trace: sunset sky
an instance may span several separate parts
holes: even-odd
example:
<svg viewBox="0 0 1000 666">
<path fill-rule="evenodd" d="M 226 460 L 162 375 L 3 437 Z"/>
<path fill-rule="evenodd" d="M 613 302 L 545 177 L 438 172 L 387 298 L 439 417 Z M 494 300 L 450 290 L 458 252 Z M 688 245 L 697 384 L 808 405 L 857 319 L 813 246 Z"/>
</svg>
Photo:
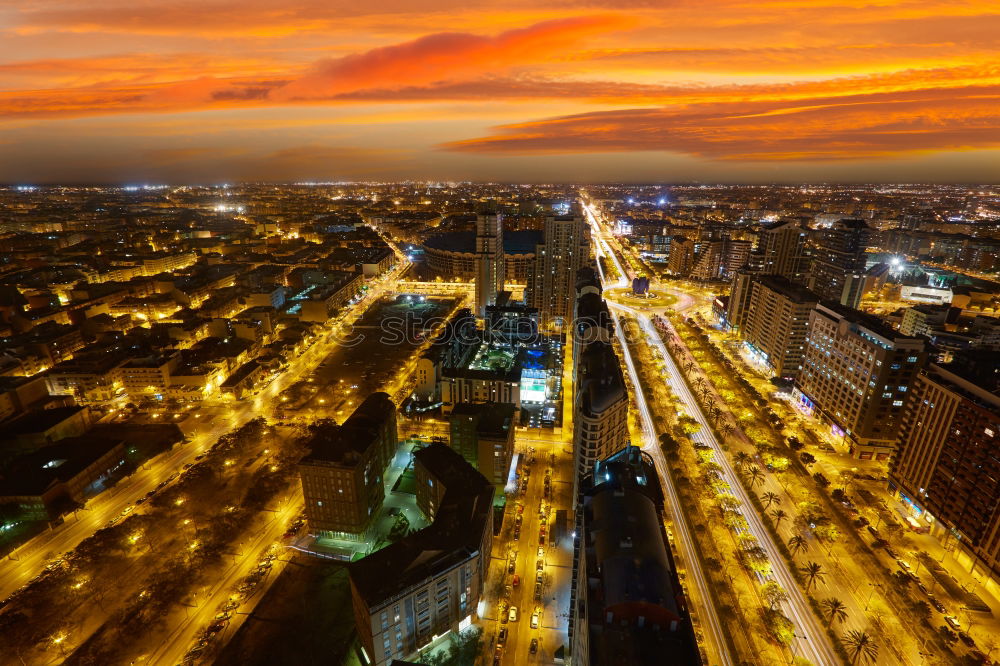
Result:
<svg viewBox="0 0 1000 666">
<path fill-rule="evenodd" d="M 5 0 L 0 9 L 0 182 L 214 183 L 243 180 L 431 180 L 723 182 L 813 181 L 1000 182 L 1000 4 L 995 0 L 744 0 L 527 1 L 443 0 Z"/>
</svg>

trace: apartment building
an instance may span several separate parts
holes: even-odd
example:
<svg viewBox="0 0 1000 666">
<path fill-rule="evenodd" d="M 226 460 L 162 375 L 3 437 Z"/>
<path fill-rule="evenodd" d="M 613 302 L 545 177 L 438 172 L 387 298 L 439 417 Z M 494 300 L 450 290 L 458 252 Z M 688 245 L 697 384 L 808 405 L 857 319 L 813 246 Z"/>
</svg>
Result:
<svg viewBox="0 0 1000 666">
<path fill-rule="evenodd" d="M 802 368 L 796 380 L 796 395 L 805 409 L 814 410 L 827 419 L 852 453 L 862 459 L 888 460 L 895 445 L 908 392 L 917 373 L 926 363 L 927 351 L 923 338 L 905 336 L 888 328 L 877 318 L 840 305 L 824 302 L 810 312 Z"/>
<path fill-rule="evenodd" d="M 498 296 L 504 289 L 504 273 L 503 220 L 501 215 L 495 211 L 477 214 L 475 243 L 476 265 L 476 315 L 485 316 L 486 307 L 495 304 Z"/>
<path fill-rule="evenodd" d="M 477 606 L 483 594 L 492 547 L 494 486 L 456 451 L 441 443 L 435 443 L 414 453 L 417 505 L 433 524 L 349 565 L 352 601 L 359 639 L 366 657 L 373 666 L 382 666 L 414 654 L 440 636 L 470 625 L 477 616 Z"/>
<path fill-rule="evenodd" d="M 867 261 L 866 252 L 871 236 L 871 230 L 862 219 L 842 219 L 832 223 L 829 227 L 817 230 L 815 240 L 815 254 L 809 286 L 824 299 L 830 300 L 855 309 L 860 302 L 864 285 Z"/>
<path fill-rule="evenodd" d="M 367 398 L 341 426 L 329 425 L 319 426 L 309 444 L 310 452 L 299 464 L 307 523 L 311 532 L 328 534 L 350 539 L 362 539 L 382 505 L 385 495 L 383 474 L 397 447 L 396 416 L 395 406 L 386 393 L 374 393 Z"/>
<path fill-rule="evenodd" d="M 668 263 L 668 269 L 672 275 L 681 277 L 685 277 L 689 275 L 694 266 L 695 250 L 695 246 L 694 241 L 684 236 L 675 236 L 671 239 Z"/>
<path fill-rule="evenodd" d="M 506 483 L 513 454 L 514 442 L 516 406 L 509 403 L 459 403 L 454 406 L 449 416 L 450 446 L 457 451 L 486 478 L 496 485 L 502 486 Z"/>
<path fill-rule="evenodd" d="M 125 391 L 131 398 L 136 399 L 158 395 L 162 397 L 167 393 L 172 383 L 171 379 L 172 373 L 180 364 L 182 356 L 178 353 L 167 355 L 153 355 L 148 357 L 132 359 L 121 366 L 121 381 Z"/>
<path fill-rule="evenodd" d="M 741 337 L 750 348 L 755 358 L 768 367 L 775 376 L 788 379 L 794 378 L 801 368 L 805 347 L 805 339 L 809 313 L 819 302 L 818 295 L 782 276 L 770 275 L 757 277 L 751 285 L 751 293 L 745 326 L 740 331 Z"/>
<path fill-rule="evenodd" d="M 941 366 L 931 364 L 916 376 L 909 394 L 897 449 L 890 465 L 890 486 L 911 509 L 911 527 L 925 528 L 948 545 L 956 544 L 955 556 L 973 572 L 978 570 L 993 578 L 1000 578 L 1000 455 L 1000 396 L 983 388 L 977 379 L 953 364 Z"/>
<path fill-rule="evenodd" d="M 574 285 L 577 272 L 587 259 L 589 242 L 587 227 L 582 216 L 578 214 L 548 216 L 544 221 L 543 243 L 535 250 L 536 260 L 535 275 L 529 280 L 527 292 L 528 305 L 538 309 L 542 323 L 546 324 L 556 320 L 567 320 L 572 316 L 575 294 Z"/>
</svg>

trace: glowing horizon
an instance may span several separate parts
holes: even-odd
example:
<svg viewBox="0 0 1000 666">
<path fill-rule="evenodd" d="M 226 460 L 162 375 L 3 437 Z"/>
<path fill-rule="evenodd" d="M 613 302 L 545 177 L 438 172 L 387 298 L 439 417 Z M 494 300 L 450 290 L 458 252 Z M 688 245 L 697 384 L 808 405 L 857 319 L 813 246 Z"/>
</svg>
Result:
<svg viewBox="0 0 1000 666">
<path fill-rule="evenodd" d="M 369 9 L 356 3 L 292 0 L 277 7 L 265 0 L 191 2 L 176 0 L 96 0 L 84 8 L 68 0 L 14 1 L 1 11 L 4 49 L 0 74 L 0 181 L 14 183 L 92 182 L 97 183 L 413 179 L 446 180 L 801 182 L 818 181 L 996 182 L 1000 163 L 1000 7 L 985 2 L 805 0 L 670 2 L 659 8 L 640 1 L 513 3 L 390 0 Z"/>
</svg>

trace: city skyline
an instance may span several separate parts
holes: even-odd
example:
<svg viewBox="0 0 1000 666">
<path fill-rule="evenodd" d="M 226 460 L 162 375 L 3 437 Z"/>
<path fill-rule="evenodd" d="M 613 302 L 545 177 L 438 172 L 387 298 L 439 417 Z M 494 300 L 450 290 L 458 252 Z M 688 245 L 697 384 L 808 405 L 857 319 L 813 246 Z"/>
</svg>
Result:
<svg viewBox="0 0 1000 666">
<path fill-rule="evenodd" d="M 58 0 L 42 4 L 13 3 L 0 12 L 6 53 L 0 60 L 0 181 L 16 184 L 81 183 L 218 183 L 230 181 L 426 180 L 548 182 L 992 182 L 1000 159 L 1000 73 L 995 64 L 1000 14 L 987 2 L 907 3 L 796 2 L 765 4 L 676 2 L 664 7 L 629 2 L 537 3 L 398 3 L 373 7 L 302 0 L 276 8 L 264 2 L 189 4 L 168 2 L 92 3 L 87 7 Z"/>
</svg>

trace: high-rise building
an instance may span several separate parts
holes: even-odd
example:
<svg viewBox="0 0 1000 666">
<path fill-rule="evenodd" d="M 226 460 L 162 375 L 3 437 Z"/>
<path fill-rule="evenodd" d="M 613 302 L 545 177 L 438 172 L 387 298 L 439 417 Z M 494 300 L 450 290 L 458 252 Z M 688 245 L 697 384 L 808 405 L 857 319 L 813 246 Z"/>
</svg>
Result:
<svg viewBox="0 0 1000 666">
<path fill-rule="evenodd" d="M 890 466 L 890 485 L 912 509 L 911 527 L 925 528 L 945 541 L 957 543 L 956 556 L 970 570 L 984 571 L 992 577 L 1000 576 L 1000 422 L 1000 396 L 985 389 L 953 364 L 946 366 L 931 365 L 915 378 L 907 399 L 907 407 L 897 449 Z"/>
<path fill-rule="evenodd" d="M 386 393 L 372 393 L 342 425 L 318 424 L 308 446 L 311 452 L 298 463 L 308 526 L 312 532 L 331 533 L 348 538 L 363 538 L 384 501 L 383 473 L 394 455 L 398 444 L 395 406 Z"/>
<path fill-rule="evenodd" d="M 736 272 L 733 277 L 729 297 L 726 303 L 724 326 L 733 331 L 741 331 L 745 326 L 749 311 L 750 298 L 753 292 L 753 283 L 760 274 L 749 268 L 745 268 Z"/>
<path fill-rule="evenodd" d="M 816 409 L 835 426 L 853 453 L 862 459 L 887 460 L 895 445 L 907 394 L 917 373 L 926 362 L 927 352 L 923 338 L 905 336 L 887 327 L 877 318 L 837 304 L 822 303 L 809 312 L 804 359 L 796 381 L 799 400 L 807 409 Z"/>
<path fill-rule="evenodd" d="M 675 236 L 671 239 L 668 263 L 668 270 L 674 275 L 687 278 L 694 266 L 695 245 L 694 241 L 684 236 Z"/>
<path fill-rule="evenodd" d="M 613 326 L 607 307 L 599 292 L 595 293 L 592 281 L 586 280 L 582 270 L 577 284 L 580 296 L 577 301 L 574 325 L 574 384 L 575 390 L 573 447 L 577 480 L 590 470 L 595 462 L 627 446 L 630 440 L 628 425 L 628 395 L 621 366 L 610 340 Z"/>
<path fill-rule="evenodd" d="M 577 272 L 588 257 L 587 227 L 582 216 L 575 213 L 568 215 L 548 216 L 544 223 L 544 244 L 536 249 L 536 274 L 529 282 L 528 296 L 529 304 L 538 309 L 541 321 L 546 324 L 556 321 L 565 321 L 571 317 L 575 295 L 574 286 Z"/>
<path fill-rule="evenodd" d="M 860 302 L 864 288 L 867 259 L 866 251 L 870 241 L 871 228 L 861 219 L 841 219 L 832 223 L 830 227 L 818 231 L 815 240 L 815 252 L 809 287 L 824 299 L 836 302 L 851 308 L 856 308 Z"/>
<path fill-rule="evenodd" d="M 754 356 L 769 367 L 776 376 L 788 379 L 794 378 L 800 370 L 804 353 L 806 331 L 810 312 L 820 301 L 813 292 L 786 278 L 776 275 L 759 276 L 751 284 L 751 295 L 746 324 L 740 331 L 740 337 L 754 350 Z"/>
<path fill-rule="evenodd" d="M 454 406 L 449 416 L 450 446 L 461 454 L 463 458 L 494 484 L 502 486 L 507 480 L 513 453 L 516 408 L 512 403 L 459 403 Z"/>
<path fill-rule="evenodd" d="M 734 273 L 746 263 L 750 254 L 751 245 L 749 241 L 724 238 L 702 244 L 690 272 L 690 278 L 698 280 L 725 280 L 732 279 Z"/>
<path fill-rule="evenodd" d="M 582 483 L 575 535 L 568 639 L 573 665 L 627 664 L 639 666 L 668 664 L 683 666 L 701 664 L 700 656 L 677 570 L 663 527 L 663 495 L 652 459 L 637 447 L 628 447 L 591 465 Z"/>
<path fill-rule="evenodd" d="M 624 447 L 630 440 L 628 426 L 628 396 L 619 360 L 611 344 L 599 340 L 588 345 L 580 353 L 575 382 L 576 394 L 574 417 L 574 450 L 577 476 L 583 474 L 598 460 Z"/>
<path fill-rule="evenodd" d="M 359 639 L 371 665 L 383 666 L 416 653 L 436 638 L 470 623 L 476 618 L 477 606 L 483 595 L 492 548 L 494 486 L 456 452 L 442 443 L 435 443 L 413 454 L 417 506 L 432 524 L 349 565 L 353 609 Z"/>
<path fill-rule="evenodd" d="M 748 256 L 745 264 L 742 268 L 738 267 L 730 274 L 732 280 L 730 294 L 726 309 L 726 324 L 729 328 L 739 331 L 745 326 L 748 313 L 747 310 L 752 292 L 752 282 L 755 276 L 764 275 L 779 275 L 801 285 L 810 266 L 807 245 L 808 232 L 801 220 L 783 220 L 764 227 L 759 234 L 756 247 Z"/>
<path fill-rule="evenodd" d="M 476 260 L 476 315 L 484 316 L 486 307 L 495 303 L 498 295 L 504 288 L 504 278 L 505 262 L 503 240 L 503 227 L 502 216 L 496 212 L 477 213 L 475 246 Z"/>
<path fill-rule="evenodd" d="M 796 282 L 803 281 L 808 272 L 810 260 L 808 249 L 808 231 L 801 220 L 782 220 L 766 226 L 760 232 L 755 250 L 748 259 L 748 264 L 757 272 L 768 275 L 779 275 Z"/>
</svg>

